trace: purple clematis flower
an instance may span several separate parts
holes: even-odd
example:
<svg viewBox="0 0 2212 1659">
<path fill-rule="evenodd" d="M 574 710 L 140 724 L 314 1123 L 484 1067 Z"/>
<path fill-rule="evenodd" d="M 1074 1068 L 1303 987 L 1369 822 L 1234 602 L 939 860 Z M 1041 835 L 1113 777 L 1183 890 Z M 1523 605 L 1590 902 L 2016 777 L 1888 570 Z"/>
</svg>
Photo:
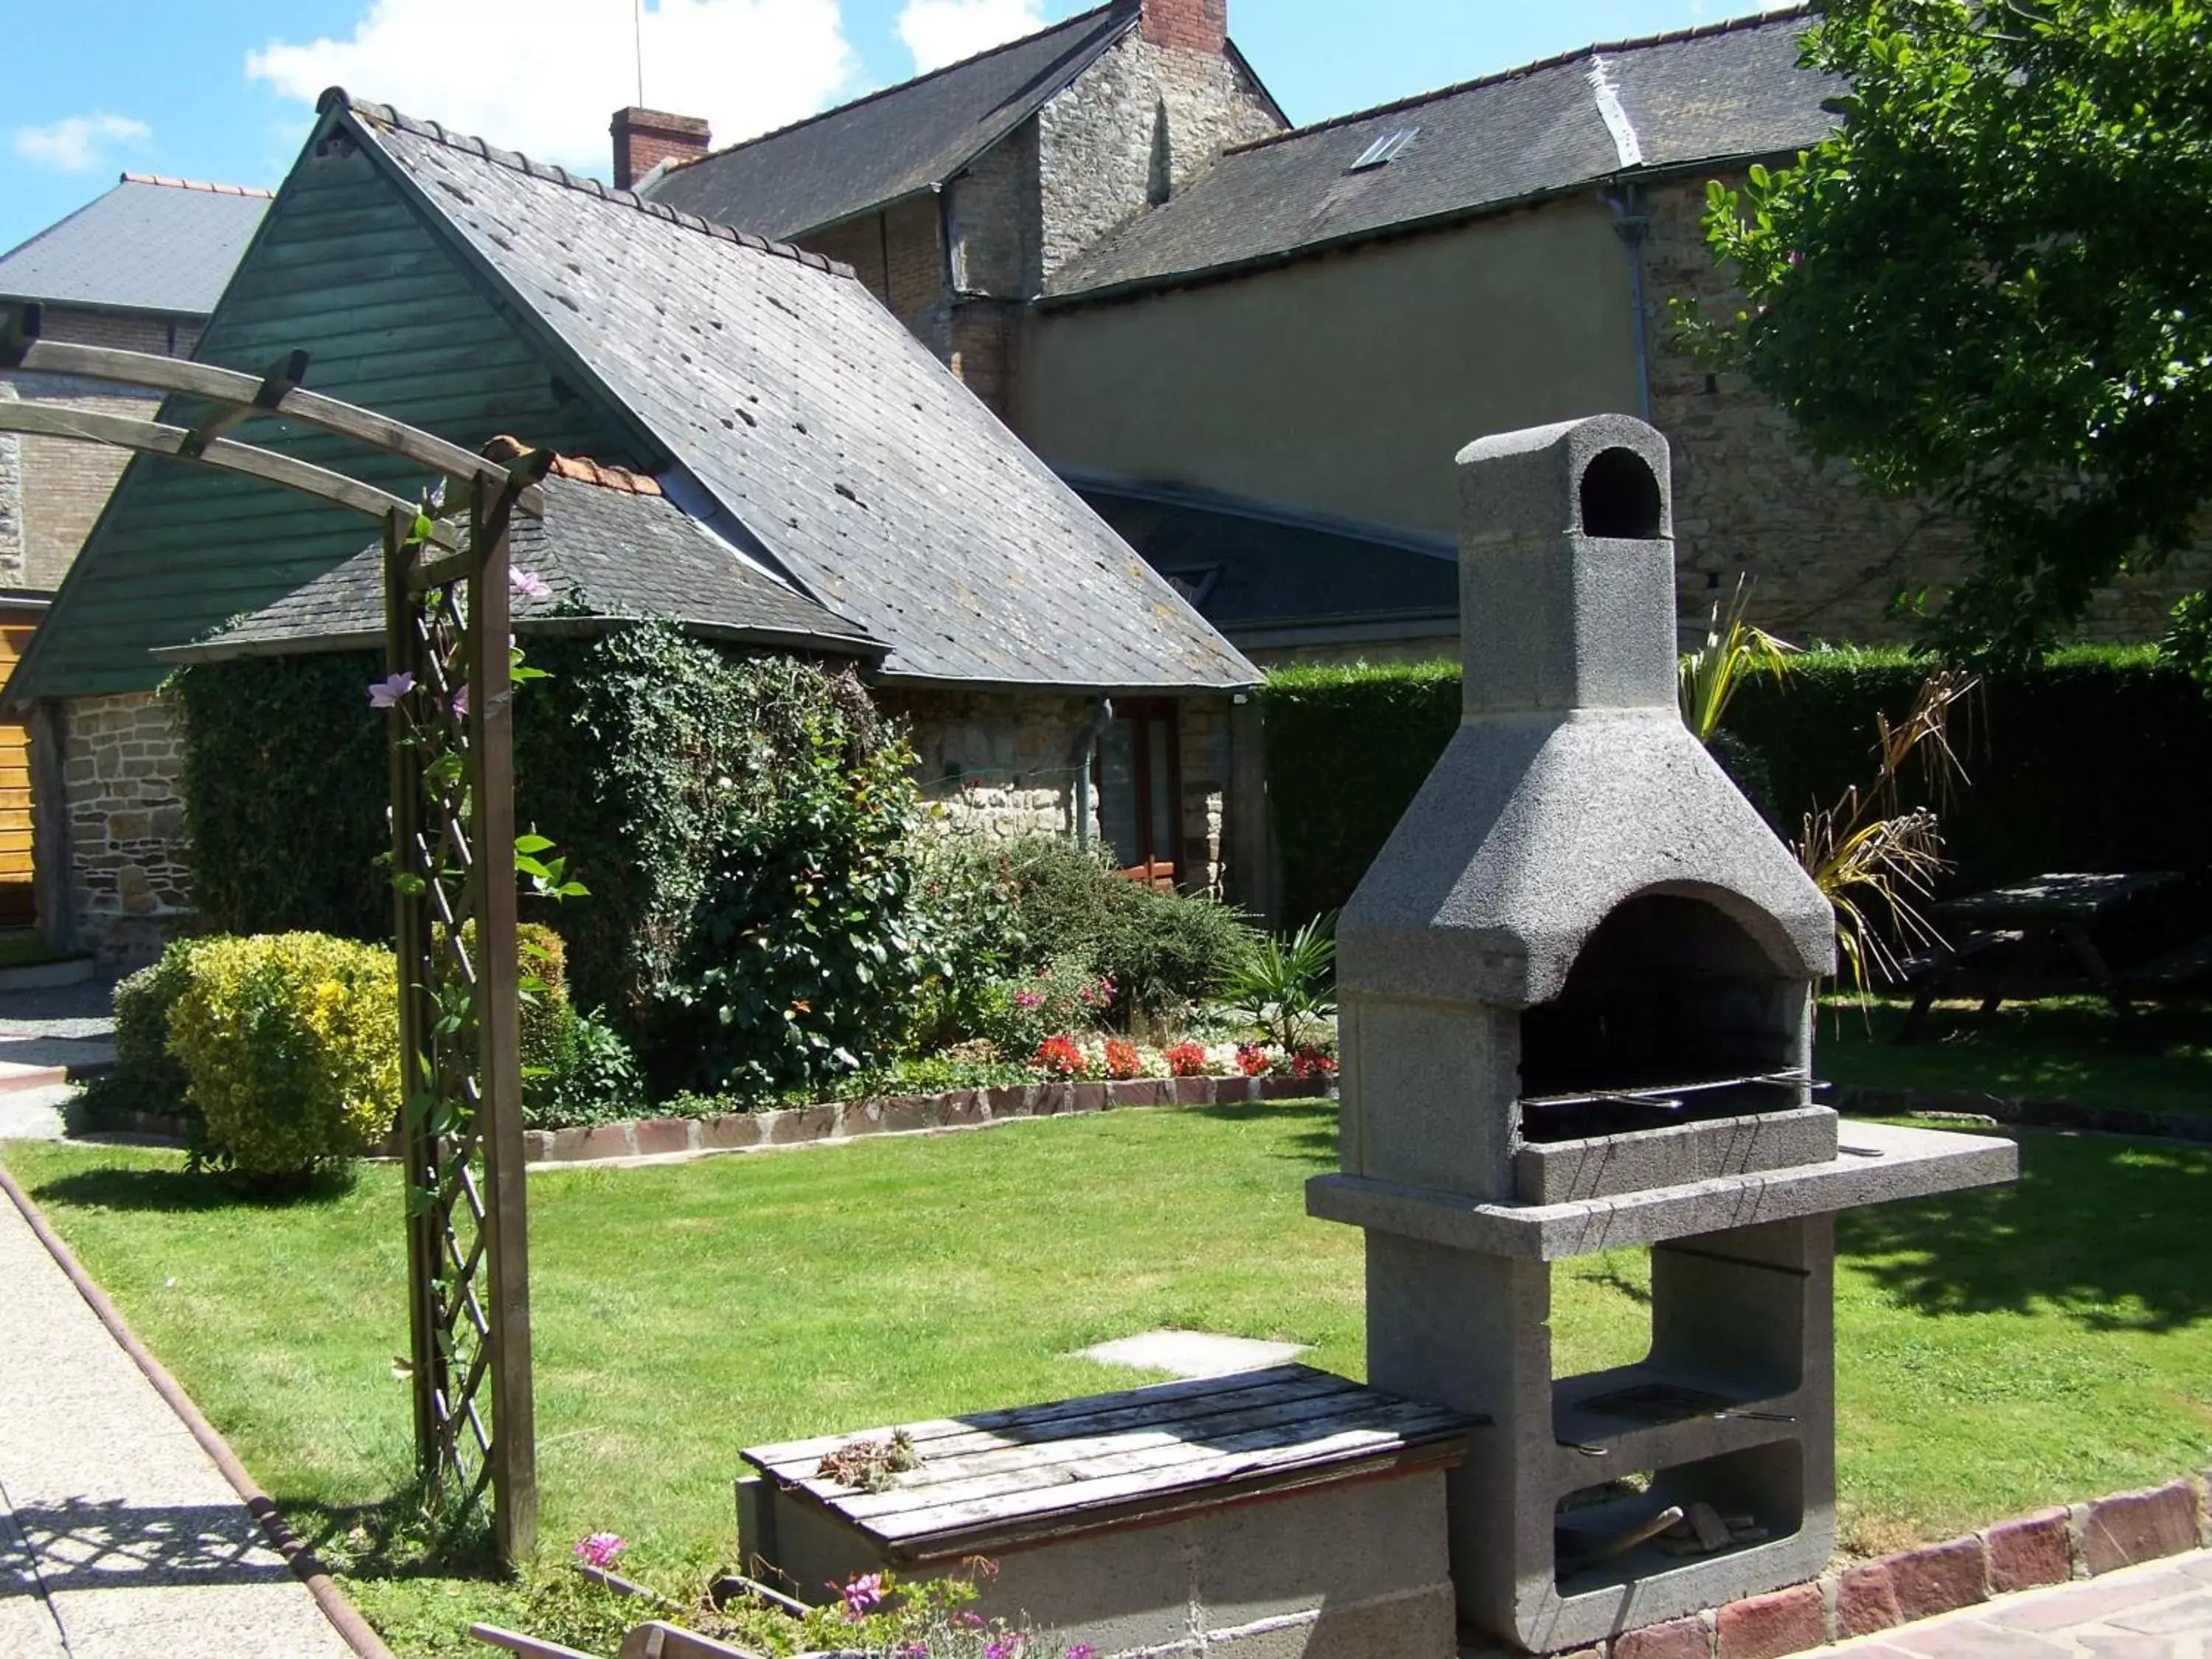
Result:
<svg viewBox="0 0 2212 1659">
<path fill-rule="evenodd" d="M 509 586 L 514 592 L 526 598 L 541 599 L 550 597 L 552 589 L 543 577 L 533 572 L 518 568 L 509 568 Z"/>
<path fill-rule="evenodd" d="M 415 682 L 413 677 L 406 672 L 396 672 L 384 680 L 373 683 L 368 688 L 369 704 L 373 709 L 387 709 L 397 706 L 400 699 L 414 689 Z"/>
<path fill-rule="evenodd" d="M 453 695 L 452 702 L 452 711 L 457 716 L 465 717 L 469 711 L 469 686 L 465 683 L 459 686 Z"/>
<path fill-rule="evenodd" d="M 573 1553 L 580 1561 L 591 1567 L 604 1570 L 626 1548 L 626 1543 L 618 1534 L 610 1532 L 596 1532 L 580 1540 L 574 1546 Z"/>
</svg>

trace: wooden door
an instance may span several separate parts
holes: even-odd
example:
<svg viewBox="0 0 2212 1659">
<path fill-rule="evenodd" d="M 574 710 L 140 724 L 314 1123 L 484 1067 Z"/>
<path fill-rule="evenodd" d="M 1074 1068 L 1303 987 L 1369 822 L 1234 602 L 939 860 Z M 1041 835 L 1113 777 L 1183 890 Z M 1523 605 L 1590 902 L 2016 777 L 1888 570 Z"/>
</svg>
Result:
<svg viewBox="0 0 2212 1659">
<path fill-rule="evenodd" d="M 32 817 L 27 729 L 21 720 L 0 720 L 0 926 L 27 925 L 34 920 Z M 33 622 L 0 618 L 0 686 L 4 686 L 34 631 Z"/>
</svg>

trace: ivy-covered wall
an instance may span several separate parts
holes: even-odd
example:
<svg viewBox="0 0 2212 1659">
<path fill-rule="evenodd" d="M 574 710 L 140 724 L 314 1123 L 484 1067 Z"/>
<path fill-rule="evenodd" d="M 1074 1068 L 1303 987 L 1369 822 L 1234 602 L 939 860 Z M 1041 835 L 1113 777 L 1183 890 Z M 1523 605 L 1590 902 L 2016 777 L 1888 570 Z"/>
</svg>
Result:
<svg viewBox="0 0 2212 1659">
<path fill-rule="evenodd" d="M 1971 780 L 1942 810 L 1947 853 L 1955 866 L 1943 885 L 1960 892 L 2052 870 L 2199 869 L 2212 860 L 2212 701 L 2181 669 L 2160 662 L 2150 649 L 2086 648 L 2057 653 L 2036 668 L 1991 675 L 1960 717 L 1953 735 Z M 1270 810 L 1287 921 L 1343 904 L 1441 752 L 1460 716 L 1460 671 L 1455 663 L 1284 668 L 1271 674 L 1262 690 Z M 1877 711 L 1896 720 L 1909 708 L 1925 670 L 1899 652 L 1806 653 L 1784 684 L 1753 684 L 1738 695 L 1727 726 L 1763 762 L 1779 830 L 1794 837 L 1806 811 L 1871 779 Z"/>
<path fill-rule="evenodd" d="M 514 707 L 518 825 L 549 836 L 591 896 L 555 906 L 540 901 L 526 919 L 553 922 L 567 940 L 569 981 L 579 1006 L 635 1009 L 671 974 L 708 875 L 717 825 L 775 787 L 778 761 L 797 750 L 801 730 L 828 698 L 854 730 L 873 733 L 877 716 L 858 683 L 784 659 L 752 657 L 696 642 L 665 626 L 647 623 L 592 637 L 534 641 L 529 660 L 550 676 L 520 687 Z M 370 712 L 366 689 L 383 669 L 368 652 L 233 659 L 180 671 L 165 691 L 179 720 L 196 923 L 204 932 L 252 933 L 307 929 L 363 939 L 388 939 L 392 915 L 386 869 L 388 778 L 383 716 Z"/>
</svg>

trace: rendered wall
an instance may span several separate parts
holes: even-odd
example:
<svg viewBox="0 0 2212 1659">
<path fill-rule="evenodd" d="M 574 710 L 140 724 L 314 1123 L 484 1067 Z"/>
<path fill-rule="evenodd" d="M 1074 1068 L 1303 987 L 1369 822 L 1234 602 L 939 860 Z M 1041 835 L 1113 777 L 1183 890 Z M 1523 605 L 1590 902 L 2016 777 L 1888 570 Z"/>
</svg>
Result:
<svg viewBox="0 0 2212 1659">
<path fill-rule="evenodd" d="M 1052 464 L 1132 480 L 1204 489 L 1398 529 L 1449 537 L 1455 527 L 1452 459 L 1475 435 L 1636 406 L 1632 307 L 1626 254 L 1602 204 L 1585 199 L 1312 258 L 1249 276 L 1122 301 L 1036 312 L 1021 353 L 1018 405 L 1023 436 Z"/>
</svg>

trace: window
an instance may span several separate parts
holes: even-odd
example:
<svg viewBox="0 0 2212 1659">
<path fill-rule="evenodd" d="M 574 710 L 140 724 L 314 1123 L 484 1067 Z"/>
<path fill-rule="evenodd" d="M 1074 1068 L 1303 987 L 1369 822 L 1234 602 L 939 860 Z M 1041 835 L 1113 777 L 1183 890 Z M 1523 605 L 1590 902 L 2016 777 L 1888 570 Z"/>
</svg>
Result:
<svg viewBox="0 0 2212 1659">
<path fill-rule="evenodd" d="M 1374 139 L 1346 171 L 1356 172 L 1382 167 L 1402 153 L 1418 135 L 1419 128 L 1406 128 L 1391 131 Z"/>
<path fill-rule="evenodd" d="M 1171 699 L 1116 699 L 1112 719 L 1100 736 L 1096 766 L 1102 836 L 1127 876 L 1171 891 L 1181 860 L 1180 766 L 1177 704 Z"/>
</svg>

